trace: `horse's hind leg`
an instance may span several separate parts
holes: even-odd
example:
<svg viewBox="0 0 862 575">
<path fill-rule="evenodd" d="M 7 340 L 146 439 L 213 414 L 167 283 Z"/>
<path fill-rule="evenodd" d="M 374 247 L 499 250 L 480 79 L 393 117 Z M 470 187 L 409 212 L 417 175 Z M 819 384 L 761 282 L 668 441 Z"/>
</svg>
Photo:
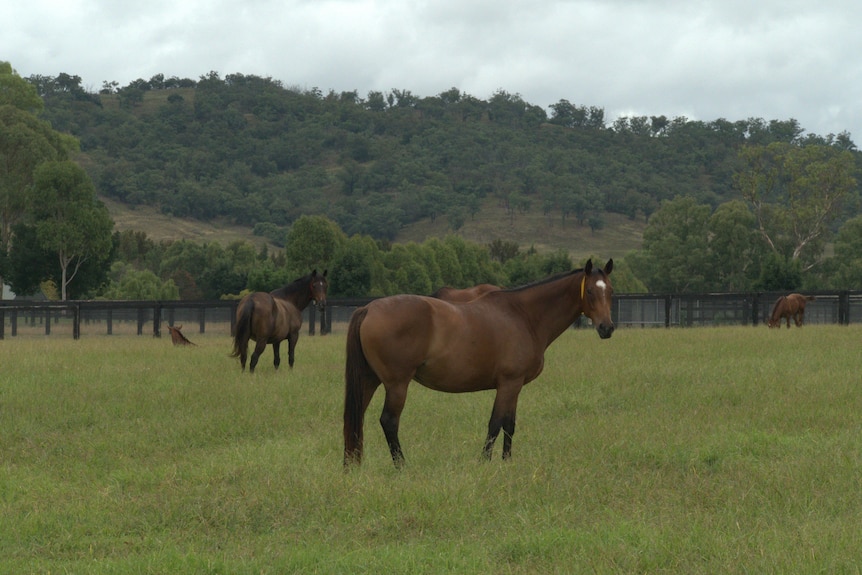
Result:
<svg viewBox="0 0 862 575">
<path fill-rule="evenodd" d="M 296 333 L 292 333 L 288 335 L 288 358 L 289 366 L 291 369 L 294 365 L 295 354 L 295 350 L 299 335 L 298 330 Z"/>
<path fill-rule="evenodd" d="M 273 356 L 273 364 L 276 370 L 278 370 L 280 363 L 280 342 L 273 342 L 272 346 L 274 358 Z"/>
<path fill-rule="evenodd" d="M 264 351 L 266 347 L 266 340 L 260 340 L 262 341 L 257 341 L 253 353 L 252 352 L 249 368 L 250 373 L 254 372 L 260 356 Z"/>
<path fill-rule="evenodd" d="M 486 460 L 490 460 L 493 446 L 501 429 L 504 433 L 504 440 L 502 456 L 504 460 L 511 458 L 511 451 L 512 441 L 515 430 L 517 401 L 521 385 L 515 389 L 508 391 L 498 388 L 490 420 L 488 426 L 488 432 L 482 454 Z"/>
<path fill-rule="evenodd" d="M 404 462 L 404 457 L 398 436 L 398 432 L 401 414 L 405 405 L 408 386 L 409 382 L 408 383 L 393 385 L 385 385 L 385 391 L 386 395 L 382 412 L 380 418 L 380 423 L 389 447 L 391 456 L 396 468 L 401 468 Z"/>
</svg>

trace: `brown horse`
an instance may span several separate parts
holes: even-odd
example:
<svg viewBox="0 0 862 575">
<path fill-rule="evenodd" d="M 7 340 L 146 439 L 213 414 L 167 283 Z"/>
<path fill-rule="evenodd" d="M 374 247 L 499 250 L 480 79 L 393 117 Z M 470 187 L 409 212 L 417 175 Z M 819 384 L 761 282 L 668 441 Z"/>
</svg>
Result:
<svg viewBox="0 0 862 575">
<path fill-rule="evenodd" d="M 187 346 L 188 345 L 195 346 L 181 331 L 182 325 L 178 326 L 168 326 L 168 329 L 171 335 L 172 340 L 172 344 L 176 346 L 181 345 Z"/>
<path fill-rule="evenodd" d="M 444 300 L 453 303 L 462 303 L 474 300 L 484 294 L 493 291 L 497 291 L 501 289 L 500 287 L 492 284 L 483 283 L 469 288 L 459 289 L 446 286 L 440 288 L 432 294 L 432 297 Z"/>
<path fill-rule="evenodd" d="M 776 327 L 780 328 L 782 319 L 786 319 L 786 323 L 788 330 L 790 327 L 790 320 L 793 319 L 797 327 L 801 327 L 804 322 L 804 314 L 807 301 L 814 301 L 816 296 L 807 296 L 797 293 L 793 293 L 786 296 L 780 296 L 773 305 L 769 320 L 767 325 L 771 328 Z"/>
<path fill-rule="evenodd" d="M 253 373 L 260 357 L 268 344 L 272 344 L 275 369 L 280 366 L 280 345 L 283 340 L 288 339 L 288 354 L 289 366 L 293 368 L 295 349 L 302 321 L 302 311 L 313 301 L 321 311 L 325 308 L 328 284 L 325 270 L 322 275 L 315 271 L 271 292 L 255 292 L 247 295 L 238 303 L 232 357 L 239 357 L 243 371 L 245 370 L 249 339 L 257 341 L 249 365 L 249 371 Z"/>
<path fill-rule="evenodd" d="M 517 400 L 522 387 L 539 376 L 543 369 L 545 349 L 583 314 L 590 318 L 602 339 L 610 338 L 615 328 L 611 318 L 612 289 L 608 277 L 614 265 L 610 259 L 604 270 L 594 267 L 590 259 L 583 270 L 574 270 L 519 288 L 493 291 L 470 302 L 454 304 L 436 298 L 414 295 L 398 295 L 377 299 L 353 312 L 348 329 L 345 375 L 344 444 L 344 465 L 361 463 L 364 415 L 376 389 L 382 383 L 385 389 L 385 399 L 380 422 L 396 467 L 401 467 L 404 457 L 398 437 L 399 420 L 404 407 L 409 383 L 414 380 L 433 390 L 454 393 L 496 389 L 496 394 L 482 456 L 490 460 L 493 445 L 501 429 L 504 433 L 503 458 L 509 459 L 515 426 Z"/>
</svg>

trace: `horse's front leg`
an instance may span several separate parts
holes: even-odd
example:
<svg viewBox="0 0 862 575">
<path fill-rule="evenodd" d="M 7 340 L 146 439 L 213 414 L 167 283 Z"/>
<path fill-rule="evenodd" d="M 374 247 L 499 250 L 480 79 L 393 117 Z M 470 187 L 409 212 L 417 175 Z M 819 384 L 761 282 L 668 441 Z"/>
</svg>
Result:
<svg viewBox="0 0 862 575">
<path fill-rule="evenodd" d="M 493 446 L 501 429 L 504 433 L 502 458 L 506 460 L 511 457 L 512 440 L 515 432 L 517 401 L 522 384 L 514 385 L 507 387 L 499 387 L 497 393 L 488 426 L 488 432 L 482 454 L 486 460 L 490 460 Z"/>
</svg>

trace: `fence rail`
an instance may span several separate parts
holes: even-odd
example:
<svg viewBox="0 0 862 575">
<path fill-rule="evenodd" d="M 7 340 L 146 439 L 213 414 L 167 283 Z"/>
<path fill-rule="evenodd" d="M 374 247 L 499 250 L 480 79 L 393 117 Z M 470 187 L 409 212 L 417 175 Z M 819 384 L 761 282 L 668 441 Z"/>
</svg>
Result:
<svg viewBox="0 0 862 575">
<path fill-rule="evenodd" d="M 192 333 L 190 327 L 197 326 L 197 333 L 234 334 L 237 300 L 176 301 L 130 301 L 76 300 L 64 302 L 48 302 L 4 300 L 0 302 L 0 339 L 22 335 L 70 335 L 77 340 L 84 335 L 150 334 L 154 337 L 161 337 L 164 324 L 184 326 L 186 333 Z M 784 292 L 747 292 L 712 294 L 621 294 L 614 297 L 613 318 L 618 327 L 682 327 L 732 325 L 760 325 L 766 322 L 774 302 Z M 805 320 L 806 324 L 839 324 L 862 323 L 862 291 L 819 291 L 805 293 L 817 297 L 806 306 Z M 304 319 L 309 335 L 324 334 L 344 329 L 354 309 L 369 302 L 374 298 L 331 298 L 324 313 L 311 306 L 306 309 Z"/>
</svg>

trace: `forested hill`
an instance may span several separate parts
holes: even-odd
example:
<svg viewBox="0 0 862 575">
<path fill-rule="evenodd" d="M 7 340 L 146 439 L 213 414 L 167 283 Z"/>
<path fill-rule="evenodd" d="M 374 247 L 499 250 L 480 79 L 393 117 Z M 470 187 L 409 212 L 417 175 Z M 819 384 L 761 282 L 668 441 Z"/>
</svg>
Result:
<svg viewBox="0 0 862 575">
<path fill-rule="evenodd" d="M 133 205 L 152 205 L 167 214 L 204 220 L 226 217 L 278 241 L 286 227 L 301 214 L 322 214 L 337 222 L 348 235 L 360 233 L 391 240 L 402 226 L 425 219 L 444 218 L 455 231 L 493 197 L 513 215 L 538 212 L 557 221 L 574 220 L 594 228 L 602 228 L 607 212 L 643 219 L 656 210 L 662 200 L 682 195 L 713 206 L 740 196 L 732 185 L 738 150 L 745 143 L 765 145 L 776 141 L 830 145 L 856 151 L 848 133 L 827 136 L 808 134 L 795 120 L 719 119 L 707 122 L 661 116 L 606 119 L 602 108 L 560 101 L 546 110 L 502 90 L 483 101 L 454 88 L 431 97 L 415 97 L 410 91 L 325 93 L 288 87 L 270 78 L 212 72 L 196 81 L 158 76 L 122 87 L 107 82 L 98 95 L 85 91 L 78 76 L 29 77 L 45 101 L 44 117 L 57 129 L 79 137 L 84 165 L 102 195 Z"/>
</svg>

